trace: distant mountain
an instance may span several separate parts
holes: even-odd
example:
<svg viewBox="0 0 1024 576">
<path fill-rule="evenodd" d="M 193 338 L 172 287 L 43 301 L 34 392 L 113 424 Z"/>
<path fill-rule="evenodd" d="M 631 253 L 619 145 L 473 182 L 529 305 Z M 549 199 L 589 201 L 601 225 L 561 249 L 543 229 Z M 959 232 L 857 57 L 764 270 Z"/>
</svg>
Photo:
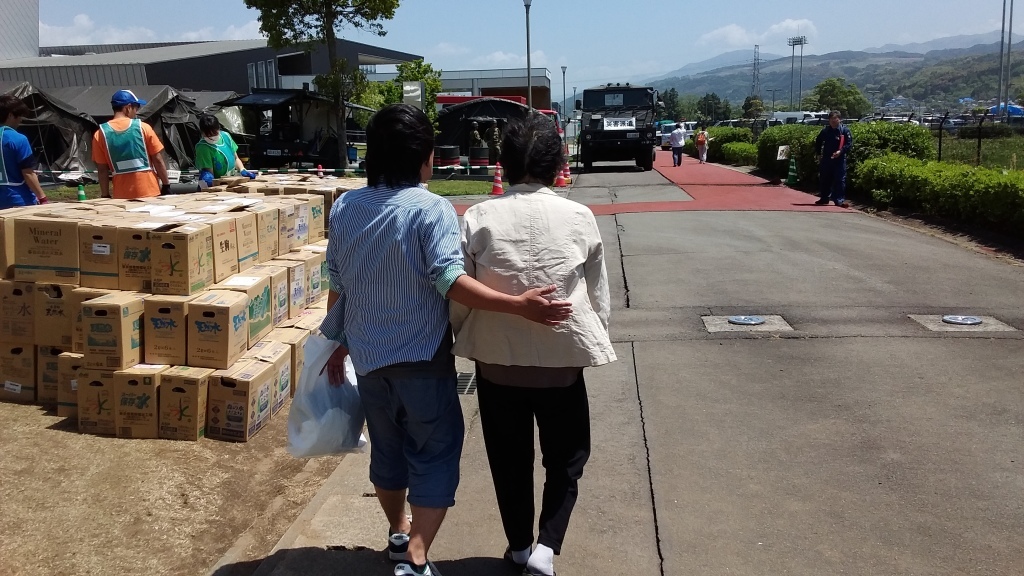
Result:
<svg viewBox="0 0 1024 576">
<path fill-rule="evenodd" d="M 933 51 L 940 50 L 967 49 L 979 45 L 998 44 L 1000 39 L 1000 31 L 989 32 L 989 33 L 969 35 L 962 35 L 940 38 L 926 42 L 905 44 L 901 45 L 889 44 L 875 48 L 868 48 L 863 51 L 870 53 L 909 52 L 922 54 Z M 1014 33 L 1015 42 L 1019 42 L 1024 36 Z"/>
<path fill-rule="evenodd" d="M 725 67 L 744 64 L 752 64 L 753 56 L 753 50 L 738 50 L 721 54 L 712 58 L 699 62 L 688 64 L 678 69 L 647 80 L 644 83 L 648 83 L 669 78 L 674 78 L 693 75 Z M 761 53 L 759 57 L 763 60 L 775 60 L 784 56 L 767 53 Z"/>
</svg>

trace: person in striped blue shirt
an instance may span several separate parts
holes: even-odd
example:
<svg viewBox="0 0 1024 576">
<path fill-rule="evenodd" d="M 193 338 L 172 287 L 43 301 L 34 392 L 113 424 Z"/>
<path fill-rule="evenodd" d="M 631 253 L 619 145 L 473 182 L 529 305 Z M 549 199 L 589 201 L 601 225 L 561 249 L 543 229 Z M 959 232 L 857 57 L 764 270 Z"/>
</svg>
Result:
<svg viewBox="0 0 1024 576">
<path fill-rule="evenodd" d="M 343 194 L 331 209 L 327 258 L 330 274 L 329 311 L 320 331 L 341 345 L 328 364 L 329 379 L 336 385 L 343 381 L 345 356 L 352 356 L 371 443 L 370 479 L 389 524 L 389 557 L 400 562 L 395 569 L 395 576 L 437 576 L 437 570 L 426 557 L 449 507 L 454 506 L 465 427 L 456 388 L 452 330 L 449 321 L 449 299 L 471 308 L 517 315 L 553 327 L 572 315 L 571 303 L 547 299 L 556 286 L 524 287 L 517 296 L 494 291 L 465 274 L 459 219 L 451 203 L 421 187 L 432 174 L 434 130 L 425 113 L 411 106 L 396 103 L 377 112 L 367 126 L 366 170 L 369 186 Z M 411 522 L 404 509 L 407 499 L 412 511 Z"/>
</svg>

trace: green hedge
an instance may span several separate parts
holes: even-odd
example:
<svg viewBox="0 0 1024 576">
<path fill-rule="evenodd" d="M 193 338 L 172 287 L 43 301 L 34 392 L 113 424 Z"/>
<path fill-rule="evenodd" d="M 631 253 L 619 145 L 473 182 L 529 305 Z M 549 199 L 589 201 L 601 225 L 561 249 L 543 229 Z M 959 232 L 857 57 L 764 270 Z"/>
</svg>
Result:
<svg viewBox="0 0 1024 576">
<path fill-rule="evenodd" d="M 873 123 L 857 123 L 849 125 L 853 138 L 853 145 L 847 161 L 849 188 L 853 196 L 867 191 L 857 182 L 857 167 L 864 161 L 891 153 L 901 154 L 907 157 L 922 160 L 934 160 L 937 156 L 935 140 L 928 129 L 917 125 L 877 122 Z M 814 141 L 821 128 L 814 126 L 789 125 L 769 128 L 762 133 L 758 141 L 758 167 L 781 178 L 788 174 L 788 163 L 775 160 L 779 145 L 790 145 L 792 157 L 796 158 L 800 185 L 807 188 L 816 188 L 818 179 L 818 166 L 814 157 Z"/>
<path fill-rule="evenodd" d="M 754 140 L 752 131 L 748 128 L 712 127 L 707 130 L 711 139 L 708 145 L 708 152 L 707 161 L 721 163 L 726 161 L 723 151 L 723 147 L 727 144 L 736 142 L 741 143 L 752 144 Z"/>
<path fill-rule="evenodd" d="M 1015 132 L 1011 126 L 1003 123 L 986 123 L 979 128 L 977 125 L 960 127 L 957 131 L 956 137 L 960 139 L 977 139 L 980 131 L 982 139 L 1003 138 L 1012 137 Z"/>
<path fill-rule="evenodd" d="M 857 168 L 856 179 L 862 189 L 868 192 L 877 204 L 917 211 L 930 215 L 944 217 L 993 228 L 1024 238 L 1024 171 L 1006 171 L 929 161 L 922 161 L 895 154 L 889 154 L 863 161 Z"/>
<path fill-rule="evenodd" d="M 742 142 L 731 142 L 722 146 L 722 151 L 726 162 L 732 165 L 739 166 L 752 166 L 756 164 L 758 156 L 758 148 L 753 144 Z"/>
</svg>

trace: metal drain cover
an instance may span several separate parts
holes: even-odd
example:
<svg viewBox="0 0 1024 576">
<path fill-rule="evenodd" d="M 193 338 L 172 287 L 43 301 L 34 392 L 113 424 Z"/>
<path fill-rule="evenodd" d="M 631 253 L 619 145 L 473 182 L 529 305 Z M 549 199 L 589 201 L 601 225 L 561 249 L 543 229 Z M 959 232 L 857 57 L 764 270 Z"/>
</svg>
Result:
<svg viewBox="0 0 1024 576">
<path fill-rule="evenodd" d="M 742 326 L 759 326 L 765 324 L 766 321 L 764 317 L 758 316 L 731 316 L 727 318 L 730 324 Z"/>
<path fill-rule="evenodd" d="M 457 374 L 457 393 L 460 395 L 475 395 L 477 385 L 475 372 L 461 372 Z"/>
<path fill-rule="evenodd" d="M 952 315 L 946 315 L 942 317 L 942 323 L 965 326 L 975 326 L 980 325 L 984 322 L 981 318 L 974 316 Z"/>
</svg>

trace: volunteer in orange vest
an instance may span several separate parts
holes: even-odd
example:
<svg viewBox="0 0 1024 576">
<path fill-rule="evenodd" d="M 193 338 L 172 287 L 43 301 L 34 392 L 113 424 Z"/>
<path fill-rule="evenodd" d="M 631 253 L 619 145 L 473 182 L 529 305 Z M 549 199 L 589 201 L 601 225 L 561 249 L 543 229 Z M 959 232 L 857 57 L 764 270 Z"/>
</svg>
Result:
<svg viewBox="0 0 1024 576">
<path fill-rule="evenodd" d="M 151 197 L 169 193 L 170 187 L 166 167 L 160 155 L 164 147 L 151 127 L 136 118 L 138 112 L 146 103 L 129 90 L 120 90 L 113 95 L 111 103 L 115 118 L 101 125 L 94 136 L 92 156 L 97 168 L 102 197 L 109 198 L 130 199 Z M 113 176 L 113 190 L 111 190 L 111 172 Z"/>
</svg>

